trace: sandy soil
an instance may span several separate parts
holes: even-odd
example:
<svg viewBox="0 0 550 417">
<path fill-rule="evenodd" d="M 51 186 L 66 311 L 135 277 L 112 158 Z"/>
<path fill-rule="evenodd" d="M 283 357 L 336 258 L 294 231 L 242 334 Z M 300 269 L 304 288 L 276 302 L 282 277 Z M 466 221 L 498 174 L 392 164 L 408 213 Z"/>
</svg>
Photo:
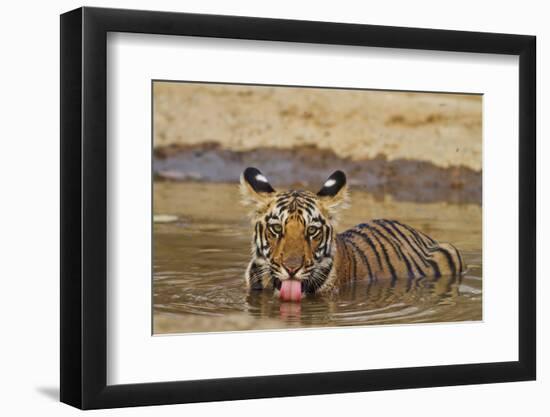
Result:
<svg viewBox="0 0 550 417">
<path fill-rule="evenodd" d="M 404 159 L 430 162 L 441 168 L 463 166 L 478 172 L 482 166 L 482 97 L 477 95 L 440 94 L 322 89 L 308 89 L 156 82 L 154 86 L 154 148 L 196 145 L 210 142 L 219 143 L 225 150 L 246 151 L 262 147 L 289 148 L 312 145 L 333 151 L 337 156 L 354 160 L 365 160 L 383 157 L 390 161 Z"/>
</svg>

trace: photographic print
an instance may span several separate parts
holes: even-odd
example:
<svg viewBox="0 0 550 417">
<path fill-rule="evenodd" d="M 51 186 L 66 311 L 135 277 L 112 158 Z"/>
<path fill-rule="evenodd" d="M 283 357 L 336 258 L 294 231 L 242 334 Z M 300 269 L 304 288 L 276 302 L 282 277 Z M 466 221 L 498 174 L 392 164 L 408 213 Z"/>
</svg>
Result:
<svg viewBox="0 0 550 417">
<path fill-rule="evenodd" d="M 152 283 L 153 335 L 167 334 L 478 321 L 482 319 L 482 95 L 311 87 L 231 84 L 156 80 L 152 81 L 153 200 L 153 260 Z"/>
<path fill-rule="evenodd" d="M 60 153 L 60 401 L 82 409 L 206 402 L 536 380 L 536 37 L 525 35 L 234 16 L 83 7 L 62 14 L 60 32 L 61 106 Z M 326 355 L 344 346 L 368 346 L 369 355 Z M 298 346 L 306 355 L 283 354 L 285 360 L 265 360 L 265 352 L 283 352 L 287 346 Z"/>
</svg>

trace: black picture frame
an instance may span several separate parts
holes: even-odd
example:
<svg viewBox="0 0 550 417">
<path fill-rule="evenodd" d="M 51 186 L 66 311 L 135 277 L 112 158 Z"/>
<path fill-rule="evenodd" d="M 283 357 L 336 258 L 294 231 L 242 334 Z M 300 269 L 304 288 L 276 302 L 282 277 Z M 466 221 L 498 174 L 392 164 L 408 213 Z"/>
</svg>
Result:
<svg viewBox="0 0 550 417">
<path fill-rule="evenodd" d="M 61 401 L 79 408 L 86 409 L 290 396 L 532 380 L 536 377 L 536 93 L 536 40 L 533 36 L 318 22 L 227 16 L 95 8 L 84 7 L 61 15 L 61 297 Z M 507 362 L 265 376 L 107 386 L 107 284 L 106 254 L 107 224 L 107 180 L 106 41 L 108 32 L 123 32 L 327 44 L 516 55 L 519 61 L 519 361 Z"/>
</svg>

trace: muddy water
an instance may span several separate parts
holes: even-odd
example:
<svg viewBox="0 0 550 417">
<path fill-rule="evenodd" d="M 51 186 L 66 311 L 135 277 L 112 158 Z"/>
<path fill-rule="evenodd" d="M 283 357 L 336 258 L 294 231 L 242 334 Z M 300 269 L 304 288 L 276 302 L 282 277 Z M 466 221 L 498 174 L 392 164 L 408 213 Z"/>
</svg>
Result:
<svg viewBox="0 0 550 417">
<path fill-rule="evenodd" d="M 243 274 L 249 257 L 252 228 L 243 213 L 236 184 L 225 184 L 182 182 L 156 182 L 154 188 L 154 215 L 167 215 L 154 225 L 153 330 L 155 334 L 305 327 L 324 327 L 482 320 L 481 207 L 476 204 L 416 203 L 397 201 L 390 197 L 374 196 L 362 191 L 351 191 L 352 205 L 343 215 L 338 230 L 342 230 L 369 219 L 379 217 L 394 218 L 412 225 L 440 240 L 451 242 L 461 249 L 468 267 L 468 273 L 460 279 L 442 277 L 438 280 L 423 279 L 412 282 L 404 279 L 392 287 L 388 282 L 369 283 L 361 282 L 341 289 L 338 294 L 330 297 L 317 296 L 304 299 L 301 303 L 281 303 L 268 291 L 248 294 L 244 286 Z"/>
</svg>

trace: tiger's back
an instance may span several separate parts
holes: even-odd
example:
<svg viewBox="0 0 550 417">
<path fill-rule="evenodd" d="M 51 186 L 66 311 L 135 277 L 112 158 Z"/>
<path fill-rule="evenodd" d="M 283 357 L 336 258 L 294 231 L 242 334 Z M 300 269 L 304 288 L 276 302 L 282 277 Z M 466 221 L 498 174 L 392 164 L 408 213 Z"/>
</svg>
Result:
<svg viewBox="0 0 550 417">
<path fill-rule="evenodd" d="M 382 279 L 396 280 L 402 278 L 439 277 L 443 275 L 458 275 L 464 272 L 465 266 L 460 252 L 451 244 L 438 242 L 425 234 L 407 225 L 395 220 L 377 219 L 369 222 L 360 224 L 336 236 L 337 255 L 335 261 L 335 284 L 357 279 L 367 279 L 371 281 Z"/>
</svg>

